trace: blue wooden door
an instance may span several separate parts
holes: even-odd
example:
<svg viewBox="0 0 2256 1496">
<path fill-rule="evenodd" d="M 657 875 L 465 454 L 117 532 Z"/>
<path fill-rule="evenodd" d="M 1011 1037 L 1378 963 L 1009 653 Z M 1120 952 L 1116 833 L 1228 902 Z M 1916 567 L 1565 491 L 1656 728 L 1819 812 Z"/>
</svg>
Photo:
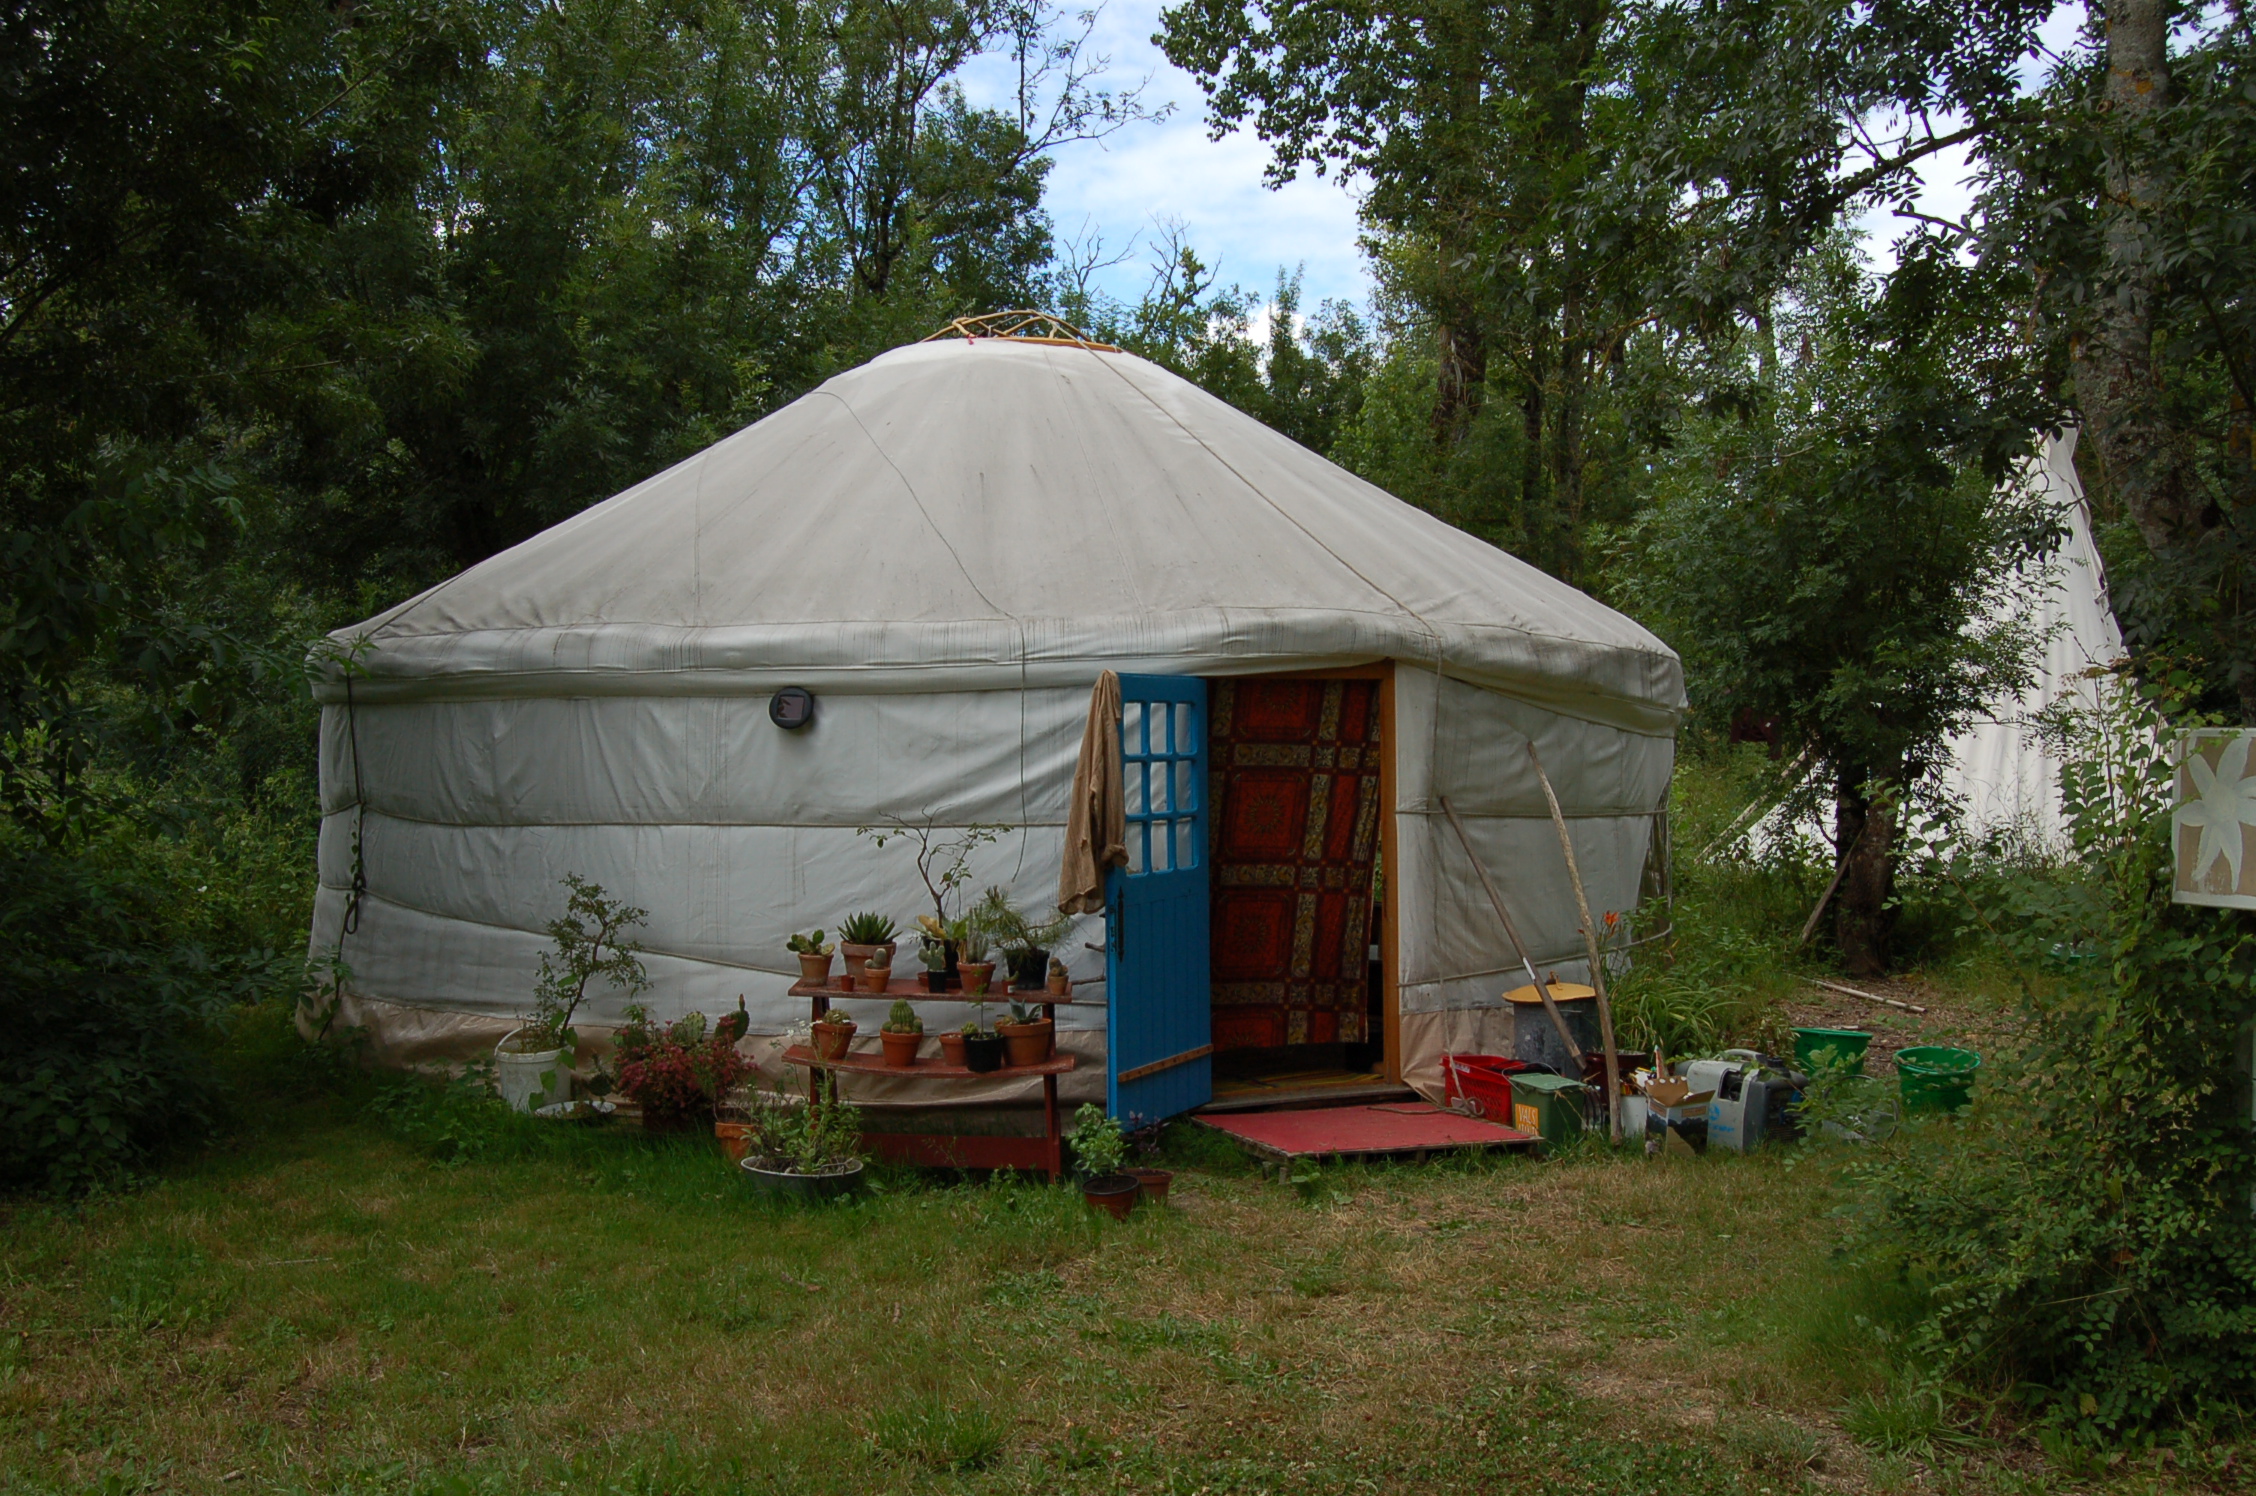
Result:
<svg viewBox="0 0 2256 1496">
<path fill-rule="evenodd" d="M 1110 870 L 1107 891 L 1108 1112 L 1125 1124 L 1143 1125 L 1201 1106 L 1211 1099 L 1211 1015 L 1206 755 L 1207 687 L 1199 678 L 1122 675 L 1122 749 L 1128 866 Z"/>
</svg>

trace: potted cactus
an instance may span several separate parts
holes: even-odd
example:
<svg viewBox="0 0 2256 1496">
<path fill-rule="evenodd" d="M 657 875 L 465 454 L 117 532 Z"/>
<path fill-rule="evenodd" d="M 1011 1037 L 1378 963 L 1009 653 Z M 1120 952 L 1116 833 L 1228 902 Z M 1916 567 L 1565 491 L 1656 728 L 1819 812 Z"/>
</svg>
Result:
<svg viewBox="0 0 2256 1496">
<path fill-rule="evenodd" d="M 860 990 L 865 994 L 881 995 L 887 991 L 891 978 L 891 963 L 893 951 L 891 946 L 878 946 L 860 973 Z"/>
<path fill-rule="evenodd" d="M 845 1058 L 850 1051 L 851 1041 L 858 1028 L 854 1020 L 840 1008 L 828 1007 L 814 1022 L 811 1029 L 817 1059 L 836 1061 Z"/>
<path fill-rule="evenodd" d="M 811 936 L 794 933 L 788 938 L 787 947 L 798 959 L 802 984 L 820 987 L 828 984 L 834 947 L 825 941 L 825 932 L 818 928 Z"/>
<path fill-rule="evenodd" d="M 920 963 L 924 969 L 922 975 L 927 993 L 938 994 L 948 991 L 955 976 L 953 946 L 928 934 L 922 938 L 918 955 Z"/>
<path fill-rule="evenodd" d="M 1064 962 L 1053 956 L 1049 960 L 1046 979 L 1046 990 L 1051 996 L 1062 997 L 1070 996 L 1071 990 L 1071 980 L 1069 971 Z"/>
<path fill-rule="evenodd" d="M 897 999 L 892 1004 L 887 1020 L 881 1029 L 880 1036 L 885 1063 L 895 1068 L 908 1068 L 914 1065 L 923 1034 L 923 1023 L 909 1002 Z"/>
<path fill-rule="evenodd" d="M 974 920 L 969 918 L 955 922 L 954 931 L 963 994 L 975 1000 L 983 999 L 987 995 L 995 964 L 988 959 L 990 948 L 989 934 Z"/>
<path fill-rule="evenodd" d="M 896 924 L 891 918 L 874 912 L 852 914 L 842 925 L 839 934 L 839 953 L 849 976 L 858 977 L 863 968 L 881 948 L 885 951 L 888 966 L 895 946 Z"/>
<path fill-rule="evenodd" d="M 1016 1066 L 1038 1065 L 1050 1059 L 1054 1051 L 1054 1022 L 1032 1006 L 1014 999 L 1009 1003 L 1010 1020 L 997 1023 L 997 1032 L 1005 1041 L 1009 1064 Z"/>
</svg>

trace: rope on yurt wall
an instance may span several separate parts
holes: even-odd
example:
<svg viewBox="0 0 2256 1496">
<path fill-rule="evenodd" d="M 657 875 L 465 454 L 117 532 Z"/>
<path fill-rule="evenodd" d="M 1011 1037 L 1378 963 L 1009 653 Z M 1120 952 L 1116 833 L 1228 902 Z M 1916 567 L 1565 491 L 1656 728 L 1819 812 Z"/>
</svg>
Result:
<svg viewBox="0 0 2256 1496">
<path fill-rule="evenodd" d="M 1119 346 L 1091 340 L 1070 324 L 1049 313 L 1028 309 L 1017 309 L 981 315 L 957 318 L 922 340 L 926 342 L 959 337 L 969 341 L 984 338 L 1070 346 L 1104 352 L 1120 352 Z"/>
<path fill-rule="evenodd" d="M 351 879 L 348 900 L 341 926 L 340 951 L 343 937 L 357 933 L 363 899 L 367 889 L 363 848 L 365 805 L 360 755 L 357 740 L 357 719 L 351 674 L 347 673 L 344 681 L 347 711 L 348 742 L 353 776 L 354 812 L 355 816 L 351 847 Z"/>
</svg>

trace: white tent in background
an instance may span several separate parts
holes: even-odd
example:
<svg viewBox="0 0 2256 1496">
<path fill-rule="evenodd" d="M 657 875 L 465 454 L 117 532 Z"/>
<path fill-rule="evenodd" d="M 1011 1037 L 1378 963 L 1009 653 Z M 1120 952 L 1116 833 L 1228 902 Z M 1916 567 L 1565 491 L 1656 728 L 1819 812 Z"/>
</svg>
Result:
<svg viewBox="0 0 2256 1496">
<path fill-rule="evenodd" d="M 2021 479 L 2061 512 L 2068 536 L 2045 573 L 2034 622 L 2048 634 L 2033 682 L 2015 700 L 1996 703 L 1991 713 L 1949 741 L 1945 786 L 1963 800 L 1971 830 L 2013 828 L 2043 846 L 2058 847 L 2065 835 L 2057 761 L 2045 749 L 2030 719 L 2068 693 L 2093 704 L 2097 686 L 2084 675 L 2093 667 L 2114 664 L 2125 651 L 2108 599 L 2104 570 L 2094 542 L 2089 511 L 2072 461 L 2078 436 L 2074 429 L 2048 439 Z"/>
<path fill-rule="evenodd" d="M 344 1011 L 391 1060 L 460 1056 L 499 1037 L 523 1008 L 568 871 L 646 909 L 653 1013 L 720 1012 L 744 996 L 760 1035 L 806 1021 L 785 937 L 869 908 L 907 921 L 930 906 L 909 855 L 856 833 L 890 816 L 1014 827 L 973 862 L 973 887 L 1001 884 L 1026 908 L 1055 899 L 1072 774 L 1093 685 L 1104 670 L 1202 680 L 1215 723 L 1184 750 L 1234 755 L 1184 764 L 1184 786 L 1212 784 L 1214 1045 L 1235 1034 L 1382 1044 L 1388 1072 L 1430 1085 L 1442 1048 L 1498 1045 L 1501 995 L 1517 965 L 1440 804 L 1448 797 L 1541 963 L 1580 977 L 1582 946 L 1563 859 L 1524 744 L 1536 743 L 1563 799 L 1595 908 L 1630 909 L 1667 791 L 1684 686 L 1677 656 L 1629 618 L 1349 474 L 1153 363 L 1070 337 L 957 335 L 891 351 L 651 479 L 336 637 L 358 656 L 320 681 L 323 824 L 313 945 L 351 968 Z M 1120 1014 L 1095 1004 L 1059 1010 L 1060 1046 L 1083 1056 L 1082 1092 Z M 1087 996 L 1105 991 L 1102 915 L 1063 942 Z M 771 695 L 789 686 L 814 693 L 812 724 L 792 730 L 770 719 Z M 1224 967 L 1268 939 L 1288 966 L 1269 984 Z M 1383 928 L 1384 1004 L 1364 1008 L 1369 920 Z M 1338 955 L 1325 992 L 1306 994 L 1310 944 Z M 1114 959 L 1143 960 L 1159 943 L 1138 935 Z M 584 1016 L 597 1027 L 619 1017 L 608 993 Z M 1207 956 L 1199 955 L 1195 998 L 1205 1023 Z M 1189 820 L 1163 839 L 1189 854 Z M 883 1011 L 857 1003 L 866 1035 Z M 963 1022 L 943 1006 L 926 1026 Z"/>
</svg>

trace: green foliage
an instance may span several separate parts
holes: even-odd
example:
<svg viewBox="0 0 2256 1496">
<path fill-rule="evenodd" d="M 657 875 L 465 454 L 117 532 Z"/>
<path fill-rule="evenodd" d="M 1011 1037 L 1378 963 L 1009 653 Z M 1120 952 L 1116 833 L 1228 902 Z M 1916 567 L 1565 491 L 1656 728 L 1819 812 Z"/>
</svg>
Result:
<svg viewBox="0 0 2256 1496">
<path fill-rule="evenodd" d="M 840 926 L 840 938 L 844 943 L 870 946 L 881 945 L 895 938 L 897 926 L 891 918 L 875 912 L 864 912 L 849 916 Z"/>
<path fill-rule="evenodd" d="M 299 975 L 299 958 L 265 949 L 214 950 L 176 907 L 181 890 L 152 868 L 144 850 L 122 835 L 65 853 L 0 822 L 0 987 L 9 997 L 9 1036 L 0 1070 L 10 1100 L 0 1111 L 0 1187 L 70 1191 L 121 1178 L 171 1149 L 203 1138 L 223 1114 L 213 1059 L 237 1015 L 257 1004 L 286 1009 Z"/>
<path fill-rule="evenodd" d="M 1072 924 L 1072 916 L 1054 911 L 1050 919 L 1039 921 L 1012 904 L 1005 889 L 990 886 L 968 914 L 968 921 L 993 944 L 1008 954 L 1018 954 L 1037 949 L 1046 949 L 1063 937 Z"/>
<path fill-rule="evenodd" d="M 787 949 L 795 954 L 828 955 L 833 954 L 834 946 L 825 941 L 825 931 L 818 928 L 810 935 L 792 933 L 787 942 Z"/>
<path fill-rule="evenodd" d="M 1072 1140 L 1076 1167 L 1084 1178 L 1099 1178 L 1119 1172 L 1126 1159 L 1126 1139 L 1119 1123 L 1095 1103 L 1085 1103 L 1075 1113 Z"/>
<path fill-rule="evenodd" d="M 884 1032 L 900 1034 L 922 1034 L 924 1030 L 923 1022 L 911 1004 L 907 1000 L 896 999 L 891 1005 L 887 1019 L 883 1027 Z"/>
<path fill-rule="evenodd" d="M 566 913 L 547 925 L 553 949 L 542 953 L 535 993 L 535 1003 L 518 1036 L 517 1047 L 527 1053 L 578 1046 L 570 1020 L 587 995 L 588 983 L 599 978 L 631 1001 L 651 985 L 639 958 L 640 946 L 621 932 L 644 922 L 648 912 L 610 898 L 601 886 L 570 872 L 561 880 L 568 890 Z"/>
<path fill-rule="evenodd" d="M 2256 1250 L 2246 1229 L 2256 1174 L 2250 1143 L 2242 1034 L 2256 1011 L 2256 928 L 2245 913 L 2171 902 L 2171 733 L 2186 722 L 2178 696 L 2109 683 L 2100 714 L 2075 722 L 2063 791 L 2079 863 L 2065 874 L 2006 873 L 1977 888 L 1977 916 L 2027 973 L 2027 1041 L 1986 1059 L 1970 1121 L 1913 1128 L 1919 1143 L 1879 1155 L 1859 1178 L 1874 1200 L 1864 1239 L 1926 1293 L 1925 1316 L 1907 1348 L 1910 1358 L 1935 1370 L 2008 1382 L 2048 1421 L 2076 1439 L 2117 1440 L 2158 1420 L 2185 1418 L 2256 1394 Z M 2106 952 L 2106 963 L 2056 961 L 2053 952 L 2087 945 Z"/>
<path fill-rule="evenodd" d="M 752 1126 L 751 1151 L 768 1168 L 808 1174 L 840 1172 L 860 1159 L 861 1113 L 852 1104 L 831 1098 L 820 1105 L 808 1105 L 798 1098 L 754 1086 L 746 1113 Z"/>
</svg>

